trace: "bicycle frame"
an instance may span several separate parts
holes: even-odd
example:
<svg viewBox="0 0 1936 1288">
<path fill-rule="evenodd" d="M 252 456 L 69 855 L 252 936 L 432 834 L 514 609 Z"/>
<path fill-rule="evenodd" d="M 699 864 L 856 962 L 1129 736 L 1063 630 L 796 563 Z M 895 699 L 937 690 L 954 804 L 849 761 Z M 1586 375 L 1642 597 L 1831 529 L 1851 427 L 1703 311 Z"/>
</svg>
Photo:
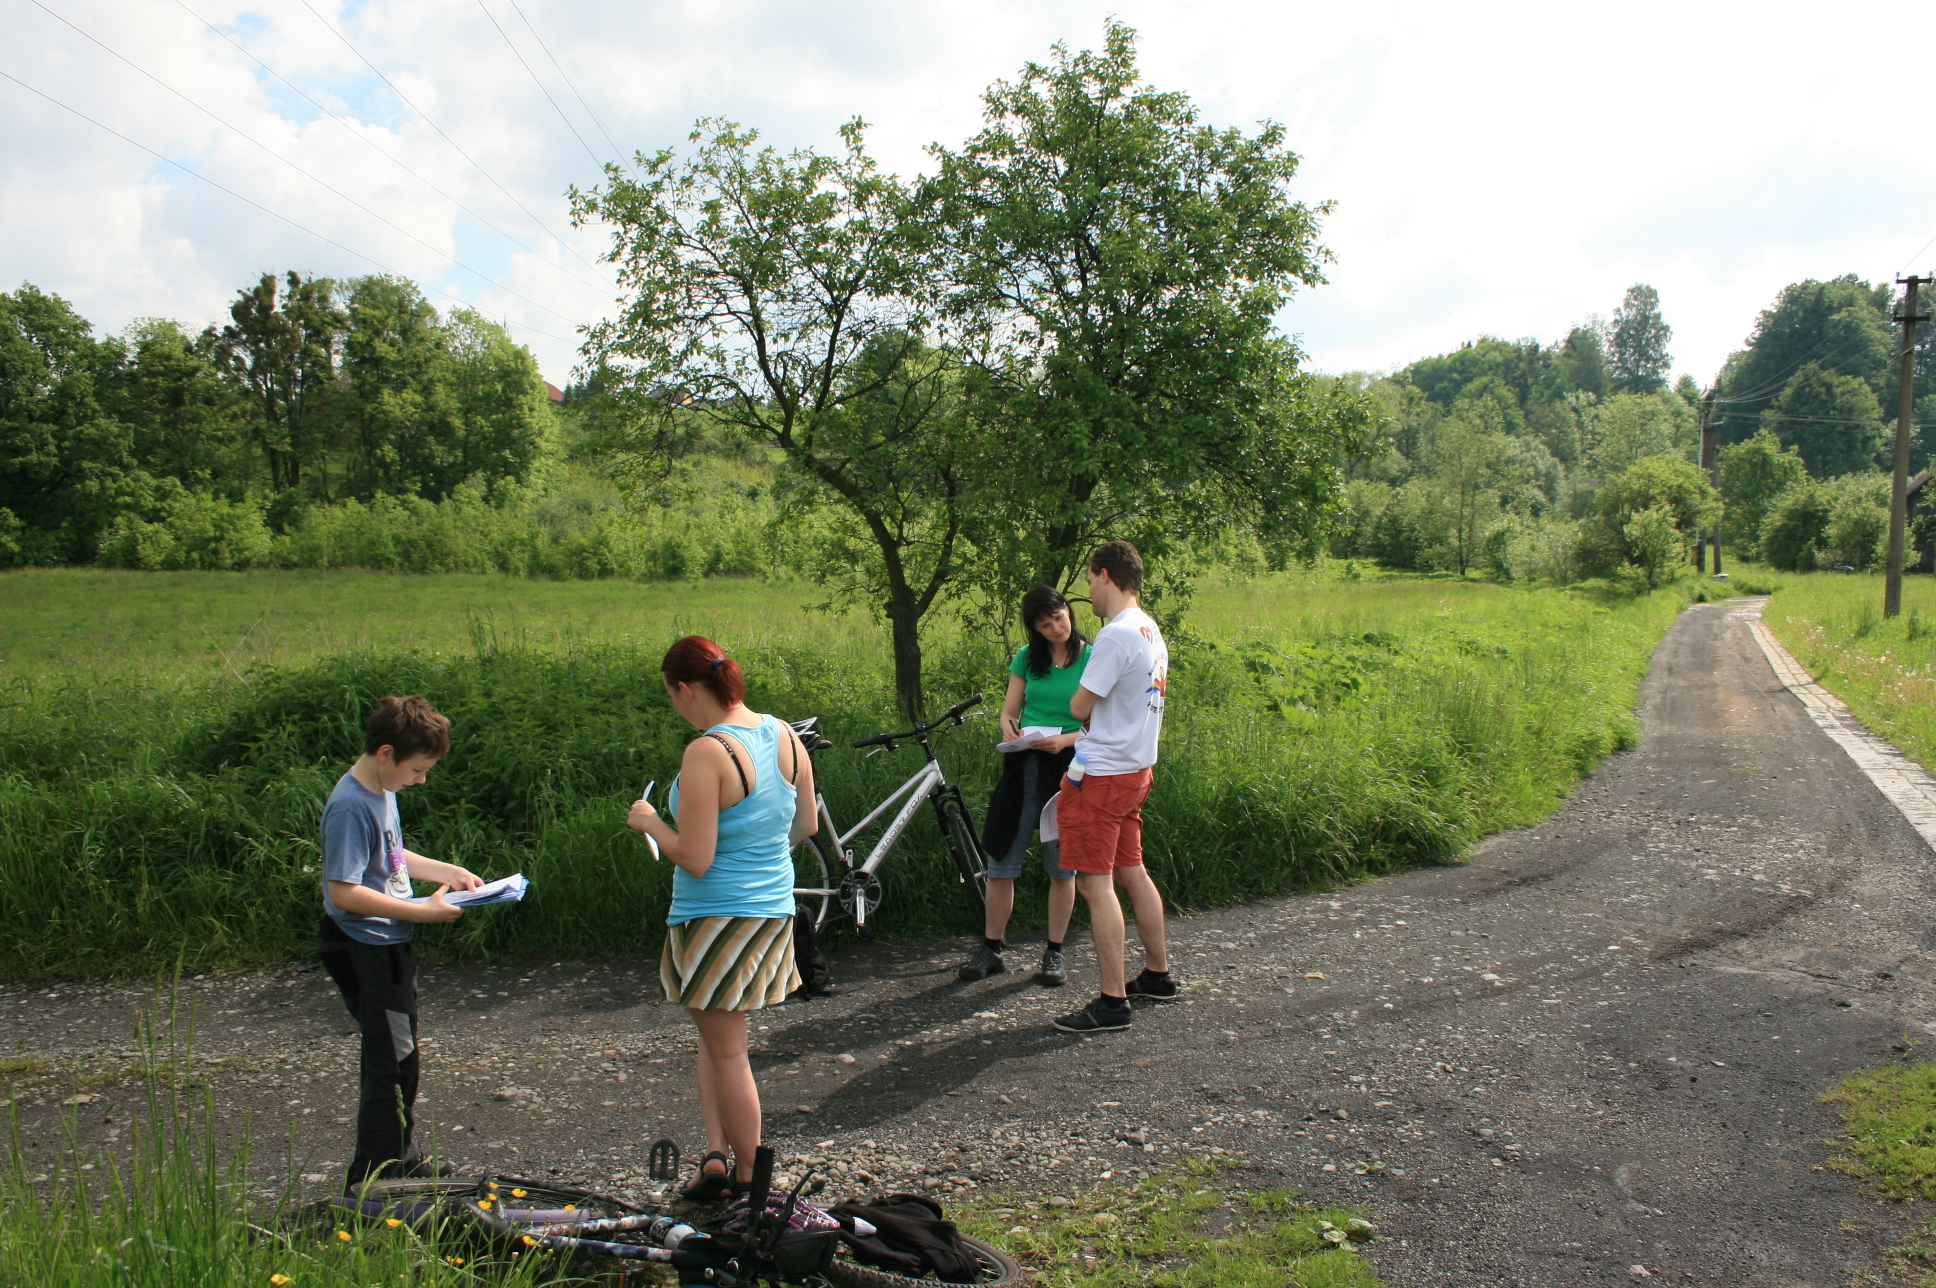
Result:
<svg viewBox="0 0 1936 1288">
<path fill-rule="evenodd" d="M 794 896 L 841 897 L 844 889 L 852 895 L 852 913 L 856 930 L 865 930 L 869 904 L 867 883 L 855 889 L 855 875 L 872 879 L 924 804 L 933 804 L 939 814 L 943 795 L 954 790 L 947 780 L 928 733 L 943 722 L 939 721 L 911 732 L 905 740 L 919 744 L 927 761 L 905 782 L 844 834 L 833 818 L 822 793 L 816 792 L 816 809 L 825 835 L 832 839 L 835 862 L 839 868 L 838 889 L 794 888 Z M 855 864 L 852 842 L 891 810 L 899 807 L 863 862 Z M 894 751 L 894 742 L 885 742 L 885 750 Z M 878 881 L 872 882 L 872 890 L 879 890 Z"/>
</svg>

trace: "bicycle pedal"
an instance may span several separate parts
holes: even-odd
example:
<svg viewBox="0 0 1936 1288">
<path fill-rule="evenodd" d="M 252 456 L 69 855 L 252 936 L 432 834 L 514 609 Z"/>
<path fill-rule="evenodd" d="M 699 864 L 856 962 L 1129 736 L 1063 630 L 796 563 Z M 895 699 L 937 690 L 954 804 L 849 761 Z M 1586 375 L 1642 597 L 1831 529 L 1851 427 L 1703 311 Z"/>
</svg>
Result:
<svg viewBox="0 0 1936 1288">
<path fill-rule="evenodd" d="M 648 1159 L 648 1175 L 654 1180 L 665 1182 L 676 1180 L 679 1175 L 680 1151 L 675 1142 L 668 1138 L 660 1138 L 650 1149 Z"/>
</svg>

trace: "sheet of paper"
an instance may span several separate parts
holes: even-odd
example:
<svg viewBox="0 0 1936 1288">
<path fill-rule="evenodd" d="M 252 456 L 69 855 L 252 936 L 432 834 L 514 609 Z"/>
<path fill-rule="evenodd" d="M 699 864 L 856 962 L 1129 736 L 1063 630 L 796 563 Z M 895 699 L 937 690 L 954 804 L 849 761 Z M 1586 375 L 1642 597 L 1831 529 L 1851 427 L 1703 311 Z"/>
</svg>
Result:
<svg viewBox="0 0 1936 1288">
<path fill-rule="evenodd" d="M 1058 736 L 1063 732 L 1060 728 L 1051 726 L 1031 726 L 1022 728 L 1019 739 L 998 743 L 996 750 L 1005 754 L 1026 750 L 1047 739 Z"/>
<path fill-rule="evenodd" d="M 1041 840 L 1044 844 L 1059 840 L 1059 800 L 1062 793 L 1058 790 L 1044 805 L 1038 823 L 1038 829 Z"/>
<path fill-rule="evenodd" d="M 521 900 L 528 889 L 528 880 L 521 873 L 487 883 L 472 891 L 449 890 L 444 892 L 445 901 L 455 907 L 474 907 Z M 426 903 L 431 896 L 417 896 L 410 901 L 417 903 Z"/>
</svg>

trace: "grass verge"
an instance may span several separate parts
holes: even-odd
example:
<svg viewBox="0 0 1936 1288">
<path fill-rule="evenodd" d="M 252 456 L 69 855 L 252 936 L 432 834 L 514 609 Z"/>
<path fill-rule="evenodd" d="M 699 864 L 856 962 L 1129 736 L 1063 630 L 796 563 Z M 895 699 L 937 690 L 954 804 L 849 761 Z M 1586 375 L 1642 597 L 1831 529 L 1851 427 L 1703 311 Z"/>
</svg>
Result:
<svg viewBox="0 0 1936 1288">
<path fill-rule="evenodd" d="M 1821 685 L 1843 700 L 1858 719 L 1926 767 L 1936 766 L 1936 577 L 1915 574 L 1904 577 L 1902 614 L 1890 620 L 1881 615 L 1885 579 L 1881 575 L 1818 573 L 1781 576 L 1778 590 L 1763 611 L 1764 622 Z"/>
<path fill-rule="evenodd" d="M 959 1225 L 968 1233 L 1007 1249 L 1030 1273 L 1030 1283 L 1057 1288 L 1378 1288 L 1381 1281 L 1346 1230 L 1363 1239 L 1373 1237 L 1369 1222 L 1352 1210 L 1302 1204 L 1296 1191 L 1279 1189 L 1232 1193 L 1212 1184 L 1225 1163 L 1194 1157 L 1130 1186 L 1100 1187 L 1080 1195 L 1065 1207 L 998 1194 L 980 1195 L 954 1213 Z"/>
</svg>

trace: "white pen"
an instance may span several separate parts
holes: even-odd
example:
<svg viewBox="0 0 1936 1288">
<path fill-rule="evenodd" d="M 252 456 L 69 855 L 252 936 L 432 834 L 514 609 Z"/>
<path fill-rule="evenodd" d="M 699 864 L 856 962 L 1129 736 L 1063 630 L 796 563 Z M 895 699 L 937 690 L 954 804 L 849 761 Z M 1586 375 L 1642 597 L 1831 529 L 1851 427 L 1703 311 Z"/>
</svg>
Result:
<svg viewBox="0 0 1936 1288">
<path fill-rule="evenodd" d="M 654 859 L 660 861 L 663 857 L 658 842 L 648 833 L 643 834 Z M 650 794 L 656 786 L 656 779 L 648 784 L 640 799 L 642 803 L 649 803 Z"/>
</svg>

